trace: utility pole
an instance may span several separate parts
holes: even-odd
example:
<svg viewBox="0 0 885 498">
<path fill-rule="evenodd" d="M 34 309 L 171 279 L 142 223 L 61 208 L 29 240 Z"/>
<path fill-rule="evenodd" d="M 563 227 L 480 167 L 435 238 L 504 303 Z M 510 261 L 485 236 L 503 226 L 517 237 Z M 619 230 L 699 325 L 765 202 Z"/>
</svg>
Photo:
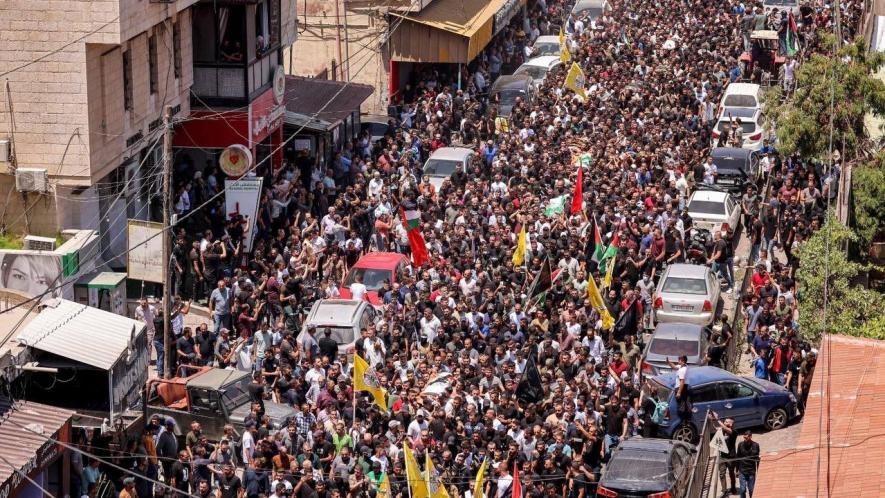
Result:
<svg viewBox="0 0 885 498">
<path fill-rule="evenodd" d="M 165 378 L 172 378 L 173 353 L 171 323 L 171 277 L 170 265 L 171 251 L 171 225 L 170 221 L 171 207 L 171 192 L 172 150 L 172 125 L 171 121 L 172 111 L 171 106 L 165 105 L 163 119 L 164 129 L 163 152 L 163 190 L 162 194 L 163 228 L 162 236 L 163 250 L 162 264 L 163 278 L 163 292 L 162 307 L 163 311 L 164 357 L 164 368 Z"/>
</svg>

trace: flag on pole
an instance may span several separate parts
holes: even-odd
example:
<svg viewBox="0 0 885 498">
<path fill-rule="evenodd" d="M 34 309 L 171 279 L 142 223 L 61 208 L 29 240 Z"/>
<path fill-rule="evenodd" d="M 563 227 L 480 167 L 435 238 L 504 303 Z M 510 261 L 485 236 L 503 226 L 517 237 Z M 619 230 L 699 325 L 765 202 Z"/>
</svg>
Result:
<svg viewBox="0 0 885 498">
<path fill-rule="evenodd" d="M 420 230 L 420 215 L 414 202 L 404 202 L 400 207 L 400 211 L 405 230 L 406 229 L 414 266 L 421 267 L 430 262 L 427 250 L 426 244 Z"/>
<path fill-rule="evenodd" d="M 586 80 L 585 74 L 578 64 L 573 62 L 571 67 L 565 79 L 564 87 L 571 90 L 583 99 L 586 100 L 585 86 Z"/>
<path fill-rule="evenodd" d="M 552 287 L 553 277 L 550 264 L 549 259 L 545 258 L 540 271 L 536 275 L 529 287 L 526 295 L 529 301 L 530 300 L 547 291 Z"/>
<path fill-rule="evenodd" d="M 517 245 L 512 256 L 512 263 L 515 267 L 524 264 L 526 255 L 526 233 L 524 225 L 520 225 L 518 233 Z"/>
<path fill-rule="evenodd" d="M 544 399 L 544 393 L 540 373 L 535 363 L 535 354 L 530 354 L 525 369 L 517 386 L 516 393 L 517 399 L 527 403 L 535 403 Z"/>
<path fill-rule="evenodd" d="M 518 467 L 516 462 L 514 462 L 513 474 L 512 489 L 512 498 L 522 498 L 522 488 L 521 483 L 519 479 Z"/>
<path fill-rule="evenodd" d="M 440 482 L 439 473 L 435 468 L 428 452 L 425 452 L 425 478 L 428 488 L 428 493 L 431 498 L 449 498 L 449 495 L 444 485 Z"/>
<path fill-rule="evenodd" d="M 598 264 L 604 252 L 604 247 L 598 225 L 594 216 L 591 213 L 591 216 L 588 239 L 584 251 L 585 255 L 592 261 Z"/>
<path fill-rule="evenodd" d="M 385 471 L 382 476 L 377 494 L 376 493 L 376 498 L 393 498 L 389 478 L 387 473 Z"/>
<path fill-rule="evenodd" d="M 562 29 L 561 28 L 559 33 L 560 53 L 560 59 L 562 63 L 566 63 L 571 60 L 571 56 L 570 51 L 568 47 L 567 40 Z"/>
<path fill-rule="evenodd" d="M 580 213 L 583 206 L 583 166 L 579 161 L 575 187 L 570 209 L 570 214 L 573 215 Z"/>
<path fill-rule="evenodd" d="M 614 325 L 614 320 L 604 303 L 599 289 L 592 275 L 587 279 L 588 285 L 588 300 L 590 301 L 591 305 L 600 315 L 603 329 L 608 330 Z"/>
<path fill-rule="evenodd" d="M 359 355 L 355 354 L 354 359 L 353 382 L 355 391 L 365 391 L 370 393 L 373 397 L 376 405 L 385 412 L 387 411 L 386 394 L 386 390 L 381 387 L 374 369 Z"/>
<path fill-rule="evenodd" d="M 788 19 L 788 23 L 786 35 L 786 51 L 788 55 L 794 56 L 799 52 L 798 41 L 798 32 L 793 13 L 791 10 Z"/>
<path fill-rule="evenodd" d="M 600 272 L 607 272 L 607 267 L 608 261 L 616 256 L 618 251 L 619 245 L 619 233 L 616 233 L 612 241 L 604 252 L 599 260 L 599 268 Z"/>
<path fill-rule="evenodd" d="M 550 200 L 544 211 L 544 215 L 547 216 L 561 215 L 564 212 L 566 196 L 560 196 L 554 198 Z"/>
<path fill-rule="evenodd" d="M 603 286 L 606 289 L 610 289 L 613 277 L 614 269 L 616 265 L 614 260 L 607 265 L 607 269 L 604 277 Z"/>
<path fill-rule="evenodd" d="M 428 490 L 428 486 L 422 474 L 412 451 L 407 444 L 403 444 L 403 448 L 406 474 L 411 498 L 429 498 Z"/>
<path fill-rule="evenodd" d="M 473 498 L 484 498 L 483 489 L 484 474 L 488 465 L 488 454 L 484 459 L 476 475 L 473 496 Z"/>
</svg>

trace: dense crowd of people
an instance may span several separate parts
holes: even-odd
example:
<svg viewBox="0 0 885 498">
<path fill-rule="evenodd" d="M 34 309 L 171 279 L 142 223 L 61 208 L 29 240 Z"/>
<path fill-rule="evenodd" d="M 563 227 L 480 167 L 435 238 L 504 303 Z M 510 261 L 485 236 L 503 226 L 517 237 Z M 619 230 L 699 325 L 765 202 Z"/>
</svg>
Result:
<svg viewBox="0 0 885 498">
<path fill-rule="evenodd" d="M 588 296 L 588 278 L 602 288 L 605 310 L 616 320 L 637 307 L 650 317 L 656 277 L 665 265 L 686 261 L 685 236 L 692 222 L 685 209 L 688 196 L 699 184 L 715 182 L 716 172 L 707 160 L 719 101 L 728 83 L 753 76 L 740 73 L 747 31 L 768 23 L 783 28 L 781 13 L 765 13 L 738 1 L 663 0 L 654 4 L 613 0 L 601 17 L 591 20 L 569 16 L 566 1 L 538 0 L 458 76 L 426 66 L 400 96 L 402 112 L 378 143 L 365 136 L 347 145 L 326 169 L 303 156 L 267 178 L 251 252 L 242 243 L 251 227 L 245 220 L 206 215 L 199 230 L 179 233 L 173 253 L 176 302 L 171 320 L 176 342 L 164 345 L 161 334 L 153 334 L 160 374 L 168 345 L 176 364 L 238 369 L 255 374 L 254 409 L 244 433 L 209 442 L 198 426 L 178 428 L 187 438 L 180 443 L 162 420 L 154 421 L 131 447 L 136 474 L 159 478 L 184 494 L 223 497 L 378 497 L 388 481 L 394 498 L 408 497 L 403 447 L 430 458 L 450 496 L 473 496 L 475 475 L 483 460 L 490 461 L 484 496 L 508 496 L 517 471 L 526 496 L 590 497 L 611 448 L 626 437 L 655 435 L 654 406 L 640 371 L 642 341 L 648 319 L 609 328 Z M 761 180 L 747 184 L 740 199 L 751 255 L 736 259 L 732 246 L 741 233 L 723 232 L 716 269 L 745 265 L 753 272 L 745 290 L 730 271 L 721 270 L 723 288 L 744 301 L 740 331 L 721 318 L 706 362 L 721 365 L 723 346 L 731 340 L 746 345 L 756 375 L 807 396 L 817 352 L 804 342 L 796 320 L 798 248 L 821 225 L 828 200 L 836 197 L 840 166 L 781 156 L 766 142 Z M 417 208 L 430 262 L 383 286 L 377 321 L 367 325 L 352 351 L 367 361 L 388 395 L 381 410 L 367 393 L 353 391 L 353 359 L 316 329 L 300 334 L 304 312 L 317 299 L 339 297 L 346 272 L 367 251 L 411 252 L 400 207 L 404 204 Z M 519 101 L 505 120 L 485 98 L 491 83 L 530 57 L 533 39 L 564 30 L 572 58 L 586 73 L 586 101 L 562 86 L 569 64 L 552 70 L 530 101 Z M 458 171 L 438 190 L 421 173 L 430 152 L 455 143 L 475 150 L 468 172 Z M 831 27 L 830 4 L 803 2 L 797 19 L 808 51 L 816 49 L 814 30 Z M 193 206 L 224 184 L 212 165 L 202 172 L 178 172 Z M 588 249 L 596 225 L 606 246 L 616 238 L 620 245 L 608 287 Z M 742 492 L 751 493 L 755 464 L 740 464 L 752 445 L 741 448 L 734 433 L 724 454 L 741 476 Z M 287 427 L 274 432 L 263 415 L 263 402 L 288 403 L 299 410 Z M 574 195 L 577 163 L 584 168 L 579 212 L 548 210 L 552 199 Z M 213 319 L 192 331 L 183 321 L 192 300 L 206 301 Z M 527 287 L 549 262 L 556 274 L 542 300 L 527 294 Z M 126 496 L 143 498 L 166 490 L 139 478 L 125 480 Z M 531 367 L 537 368 L 540 392 L 526 398 L 519 387 Z M 160 330 L 163 316 L 145 301 L 135 315 Z M 442 374 L 451 374 L 442 394 L 426 395 L 425 385 Z M 848 2 L 841 13 L 847 26 L 855 25 L 861 5 Z M 512 263 L 521 231 L 525 229 L 525 263 Z M 85 494 L 92 474 L 82 467 L 76 475 Z M 357 281 L 351 294 L 364 294 Z"/>
</svg>

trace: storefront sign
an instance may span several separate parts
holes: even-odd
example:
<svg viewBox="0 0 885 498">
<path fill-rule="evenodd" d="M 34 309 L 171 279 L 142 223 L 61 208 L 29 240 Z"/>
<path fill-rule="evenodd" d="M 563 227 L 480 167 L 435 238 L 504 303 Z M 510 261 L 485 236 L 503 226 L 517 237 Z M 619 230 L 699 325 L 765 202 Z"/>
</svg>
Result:
<svg viewBox="0 0 885 498">
<path fill-rule="evenodd" d="M 112 409 L 110 418 L 112 425 L 122 413 L 136 405 L 139 400 L 139 390 L 147 381 L 150 359 L 148 351 L 147 338 L 144 327 L 137 329 L 133 327 L 131 334 L 130 343 L 126 351 L 112 368 L 110 373 L 112 390 L 110 402 Z"/>
<path fill-rule="evenodd" d="M 158 283 L 164 283 L 162 268 L 163 258 L 163 238 L 161 234 L 163 227 L 162 223 L 148 222 L 136 220 L 129 220 L 127 228 L 128 242 L 127 265 L 128 278 Z"/>
<path fill-rule="evenodd" d="M 237 178 L 241 177 L 248 171 L 252 164 L 252 155 L 250 150 L 245 145 L 235 144 L 226 148 L 219 157 L 219 164 L 223 172 L 230 177 Z"/>
<path fill-rule="evenodd" d="M 44 469 L 61 455 L 62 447 L 58 444 L 48 439 L 37 451 L 33 457 L 28 460 L 20 469 L 16 469 L 6 481 L 0 484 L 0 498 L 10 498 L 16 496 L 19 487 L 25 479 L 22 474 L 30 476 L 36 471 Z M 67 443 L 69 439 L 68 422 L 51 436 L 51 439 L 62 441 Z"/>
<path fill-rule="evenodd" d="M 518 10 L 524 4 L 524 0 L 508 0 L 496 13 L 494 19 L 494 29 L 493 34 L 497 34 L 506 26 L 507 26 Z"/>
<path fill-rule="evenodd" d="M 275 83 L 273 88 L 264 93 L 253 101 L 249 107 L 249 126 L 250 130 L 251 146 L 258 144 L 268 137 L 272 132 L 281 126 L 286 110 L 281 98 L 279 103 L 276 102 L 277 94 L 277 87 Z M 283 82 L 282 89 L 283 95 L 285 91 L 285 85 Z"/>
<path fill-rule="evenodd" d="M 226 213 L 229 218 L 237 215 L 241 215 L 245 218 L 247 226 L 246 236 L 244 242 L 246 252 L 252 251 L 252 244 L 255 232 L 258 208 L 261 194 L 262 180 L 261 176 L 255 178 L 242 178 L 236 181 L 230 180 L 225 180 L 225 199 Z"/>
<path fill-rule="evenodd" d="M 296 138 L 291 141 L 293 149 L 296 151 L 308 151 L 308 152 L 312 151 L 312 140 L 309 138 Z"/>
<path fill-rule="evenodd" d="M 277 66 L 274 76 L 274 84 L 273 88 L 274 96 L 274 102 L 278 105 L 282 104 L 285 96 L 285 85 L 286 87 L 285 73 L 282 66 Z"/>
</svg>

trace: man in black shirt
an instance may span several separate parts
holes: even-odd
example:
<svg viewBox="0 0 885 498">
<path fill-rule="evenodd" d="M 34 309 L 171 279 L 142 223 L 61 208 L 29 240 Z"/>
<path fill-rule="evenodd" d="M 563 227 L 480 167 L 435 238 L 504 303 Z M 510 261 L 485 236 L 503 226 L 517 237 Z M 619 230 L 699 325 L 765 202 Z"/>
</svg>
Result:
<svg viewBox="0 0 885 498">
<path fill-rule="evenodd" d="M 195 342 L 192 336 L 192 330 L 188 327 L 184 327 L 183 334 L 176 342 L 176 347 L 177 357 L 179 364 L 190 364 L 191 362 L 196 356 Z"/>
<path fill-rule="evenodd" d="M 321 355 L 329 358 L 330 362 L 334 362 L 338 351 L 338 345 L 336 341 L 331 338 L 331 329 L 327 327 L 323 332 L 323 337 L 320 338 L 318 342 L 320 354 Z"/>
<path fill-rule="evenodd" d="M 229 464 L 226 464 L 221 472 L 216 472 L 218 488 L 220 492 L 220 498 L 238 498 L 243 487 L 240 478 L 235 475 L 233 467 Z"/>
<path fill-rule="evenodd" d="M 622 406 L 617 396 L 611 396 L 610 403 L 606 406 L 604 414 L 605 418 L 605 426 L 604 449 L 606 457 L 610 456 L 612 447 L 617 445 L 627 435 L 628 427 L 627 412 Z"/>
<path fill-rule="evenodd" d="M 171 476 L 170 485 L 177 489 L 181 495 L 186 495 L 190 493 L 191 477 L 191 464 L 189 460 L 189 455 L 187 451 L 181 451 L 179 454 L 179 460 L 174 463 L 171 468 Z"/>
<path fill-rule="evenodd" d="M 760 448 L 759 444 L 752 440 L 752 434 L 749 430 L 743 433 L 743 441 L 737 445 L 736 456 L 739 474 L 740 494 L 742 498 L 749 496 L 752 497 L 759 460 L 760 454 Z"/>
<path fill-rule="evenodd" d="M 216 340 L 209 329 L 207 324 L 203 323 L 199 327 L 197 336 L 194 338 L 197 345 L 197 349 L 199 353 L 200 363 L 203 365 L 207 365 L 214 360 L 215 344 Z"/>
</svg>

